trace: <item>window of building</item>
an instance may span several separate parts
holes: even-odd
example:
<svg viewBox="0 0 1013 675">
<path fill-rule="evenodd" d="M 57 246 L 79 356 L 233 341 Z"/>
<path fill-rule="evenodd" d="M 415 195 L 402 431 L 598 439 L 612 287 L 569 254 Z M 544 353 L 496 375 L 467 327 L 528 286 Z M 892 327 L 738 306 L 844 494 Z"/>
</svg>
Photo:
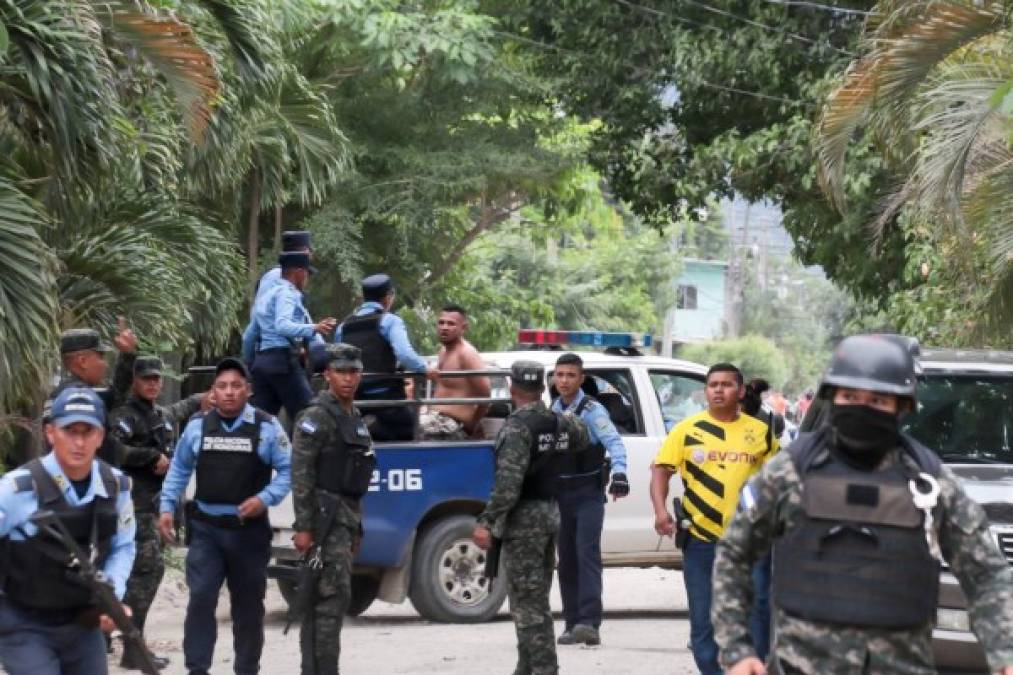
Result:
<svg viewBox="0 0 1013 675">
<path fill-rule="evenodd" d="M 677 291 L 677 309 L 683 309 L 694 310 L 698 308 L 697 299 L 697 287 L 690 285 L 679 285 Z"/>
</svg>

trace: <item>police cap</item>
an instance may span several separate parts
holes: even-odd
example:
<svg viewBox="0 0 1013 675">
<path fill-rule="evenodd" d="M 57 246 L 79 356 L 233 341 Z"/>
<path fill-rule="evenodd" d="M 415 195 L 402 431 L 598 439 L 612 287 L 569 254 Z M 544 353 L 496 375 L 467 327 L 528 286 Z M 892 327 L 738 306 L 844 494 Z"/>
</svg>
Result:
<svg viewBox="0 0 1013 675">
<path fill-rule="evenodd" d="M 393 284 L 391 278 L 386 274 L 381 273 L 366 277 L 361 282 L 362 293 L 365 300 L 376 301 L 383 299 L 387 294 L 393 290 Z"/>
<path fill-rule="evenodd" d="M 90 351 L 105 352 L 112 351 L 112 347 L 102 342 L 100 335 L 96 330 L 85 328 L 83 329 L 70 329 L 63 332 L 60 339 L 60 354 L 66 354 L 81 351 Z"/>
<path fill-rule="evenodd" d="M 133 369 L 133 373 L 135 377 L 146 377 L 156 375 L 162 375 L 163 367 L 162 360 L 156 356 L 139 356 L 135 361 Z"/>
<path fill-rule="evenodd" d="M 282 251 L 290 252 L 291 251 L 300 251 L 311 248 L 311 239 L 310 232 L 306 231 L 286 231 L 281 234 Z"/>
<path fill-rule="evenodd" d="M 82 422 L 95 427 L 104 427 L 106 411 L 103 402 L 93 389 L 85 387 L 73 387 L 62 390 L 52 404 L 51 411 L 47 420 L 59 427 L 65 427 L 75 423 Z"/>
<path fill-rule="evenodd" d="M 278 260 L 279 264 L 283 270 L 300 268 L 309 270 L 311 274 L 317 272 L 317 269 L 311 265 L 311 259 L 309 254 L 305 252 L 286 251 L 279 254 Z"/>
<path fill-rule="evenodd" d="M 327 344 L 327 366 L 332 369 L 351 369 L 362 370 L 363 366 L 360 348 L 346 343 Z"/>
<path fill-rule="evenodd" d="M 894 395 L 914 399 L 917 385 L 916 374 L 916 365 L 912 349 L 901 343 L 894 335 L 856 335 L 844 339 L 837 346 L 830 364 L 821 382 L 819 393 L 820 398 L 830 398 L 832 389 L 839 387 L 864 390 Z"/>
<path fill-rule="evenodd" d="M 240 359 L 235 357 L 226 357 L 219 361 L 215 370 L 215 378 L 225 371 L 233 370 L 239 372 L 245 380 L 250 381 L 250 374 L 248 369 L 244 362 Z"/>
<path fill-rule="evenodd" d="M 521 360 L 513 363 L 511 367 L 510 375 L 512 384 L 522 389 L 535 392 L 542 390 L 544 386 L 545 370 L 543 365 L 534 361 Z"/>
</svg>

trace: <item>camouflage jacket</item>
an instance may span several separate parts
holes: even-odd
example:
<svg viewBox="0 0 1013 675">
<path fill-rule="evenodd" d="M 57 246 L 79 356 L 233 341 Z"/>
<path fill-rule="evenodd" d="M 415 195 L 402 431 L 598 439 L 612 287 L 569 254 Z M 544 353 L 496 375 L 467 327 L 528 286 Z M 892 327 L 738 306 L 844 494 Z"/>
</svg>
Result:
<svg viewBox="0 0 1013 675">
<path fill-rule="evenodd" d="M 721 649 L 721 662 L 726 668 L 755 653 L 749 634 L 749 607 L 752 595 L 752 565 L 770 550 L 775 540 L 796 526 L 803 512 L 800 477 L 789 453 L 782 453 L 771 460 L 749 484 L 755 504 L 736 514 L 718 545 L 714 567 L 712 617 L 716 639 Z M 969 600 L 971 626 L 984 647 L 992 671 L 1013 663 L 1013 567 L 1008 566 L 989 530 L 984 510 L 969 498 L 951 471 L 944 466 L 939 477 L 941 516 L 935 520 L 941 551 Z M 837 673 L 935 673 L 931 643 L 932 624 L 913 630 L 862 629 L 823 624 L 796 618 L 776 609 L 777 657 L 803 672 Z M 884 467 L 901 460 L 916 469 L 912 460 L 898 450 L 884 461 Z"/>
<path fill-rule="evenodd" d="M 322 449 L 329 445 L 341 442 L 337 424 L 325 406 L 340 416 L 348 415 L 331 392 L 325 390 L 299 415 L 293 428 L 292 481 L 292 491 L 295 516 L 294 529 L 298 532 L 313 532 L 318 511 L 317 488 L 317 475 L 318 457 Z M 357 530 L 361 522 L 361 515 L 356 505 L 350 504 L 348 499 L 341 499 L 342 506 L 336 511 L 335 523 L 345 525 Z M 359 422 L 362 417 L 357 408 L 353 408 L 351 415 Z"/>
<path fill-rule="evenodd" d="M 111 436 L 118 441 L 122 449 L 121 467 L 132 478 L 132 494 L 137 511 L 146 512 L 149 504 L 157 512 L 157 501 L 164 475 L 157 475 L 152 471 L 160 456 L 170 456 L 177 434 L 175 429 L 199 411 L 202 394 L 195 394 L 168 406 L 155 405 L 137 398 L 133 393 L 124 404 L 111 411 L 108 422 Z"/>
<path fill-rule="evenodd" d="M 554 416 L 541 400 L 518 408 L 507 418 L 496 439 L 494 449 L 496 463 L 494 485 L 484 511 L 478 517 L 478 523 L 488 527 L 496 538 L 521 538 L 529 535 L 557 531 L 559 524 L 559 511 L 555 500 L 520 500 L 521 488 L 530 463 L 532 436 L 527 426 L 522 421 L 528 416 Z M 569 451 L 576 452 L 583 451 L 588 447 L 589 439 L 587 427 L 579 418 L 569 414 L 563 414 L 563 429 L 570 434 Z"/>
</svg>

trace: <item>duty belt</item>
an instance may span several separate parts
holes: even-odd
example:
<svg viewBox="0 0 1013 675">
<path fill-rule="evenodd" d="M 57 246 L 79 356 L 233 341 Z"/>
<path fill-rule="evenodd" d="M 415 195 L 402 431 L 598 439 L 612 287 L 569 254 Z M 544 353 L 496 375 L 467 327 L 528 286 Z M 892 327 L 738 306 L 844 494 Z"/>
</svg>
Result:
<svg viewBox="0 0 1013 675">
<path fill-rule="evenodd" d="M 264 521 L 265 517 L 261 516 L 249 519 L 242 519 L 238 515 L 230 514 L 215 515 L 204 512 L 198 507 L 194 507 L 191 514 L 193 519 L 215 526 L 227 529 L 239 529 L 251 525 L 260 523 Z"/>
</svg>

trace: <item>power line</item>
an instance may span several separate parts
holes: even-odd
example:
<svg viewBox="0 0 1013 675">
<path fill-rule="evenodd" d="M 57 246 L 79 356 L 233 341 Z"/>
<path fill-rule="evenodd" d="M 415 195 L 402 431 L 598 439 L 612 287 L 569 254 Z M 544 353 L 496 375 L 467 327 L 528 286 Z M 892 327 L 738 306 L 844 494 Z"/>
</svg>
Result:
<svg viewBox="0 0 1013 675">
<path fill-rule="evenodd" d="M 854 56 L 851 52 L 834 46 L 827 41 L 826 43 L 774 26 L 750 19 L 696 0 L 682 0 L 709 12 L 737 20 L 751 26 L 789 37 L 798 41 L 816 46 L 826 46 L 832 50 L 845 55 Z M 687 20 L 682 17 L 665 11 L 637 4 L 627 0 L 615 0 L 618 4 L 660 17 L 666 17 L 678 20 Z"/>
<path fill-rule="evenodd" d="M 787 6 L 799 6 L 826 11 L 837 14 L 843 14 L 863 16 L 872 16 L 874 12 L 823 4 L 804 0 L 763 0 L 766 2 Z"/>
<path fill-rule="evenodd" d="M 761 92 L 752 91 L 718 84 L 699 78 L 695 81 L 706 88 L 718 90 L 759 99 L 806 107 L 812 106 L 810 102 L 765 94 Z M 546 50 L 590 58 L 596 57 L 593 53 L 580 51 L 542 42 L 523 36 L 503 31 L 493 30 L 492 33 L 501 37 L 517 41 Z M 642 74 L 651 74 L 651 72 L 643 67 L 628 63 L 622 63 L 625 67 Z"/>
</svg>

